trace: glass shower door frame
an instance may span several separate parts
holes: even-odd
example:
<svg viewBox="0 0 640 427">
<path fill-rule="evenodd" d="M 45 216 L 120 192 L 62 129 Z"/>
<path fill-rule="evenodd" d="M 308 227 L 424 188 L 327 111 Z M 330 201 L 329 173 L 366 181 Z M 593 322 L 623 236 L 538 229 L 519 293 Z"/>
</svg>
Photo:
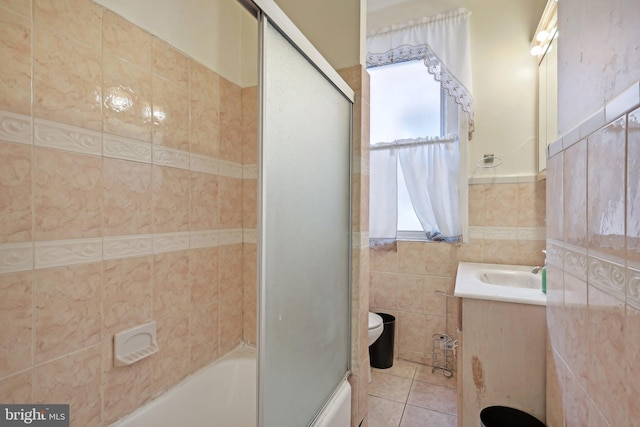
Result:
<svg viewBox="0 0 640 427">
<path fill-rule="evenodd" d="M 258 17 L 260 27 L 259 32 L 260 59 L 259 76 L 260 87 L 258 136 L 260 143 L 258 166 L 258 174 L 259 178 L 258 195 L 259 204 L 258 209 L 258 296 L 259 310 L 258 317 L 258 412 L 258 427 L 265 427 L 264 383 L 266 352 L 270 344 L 265 338 L 267 321 L 266 314 L 266 291 L 267 283 L 265 269 L 266 260 L 265 215 L 265 207 L 263 175 L 263 148 L 265 104 L 264 93 L 265 72 L 264 45 L 268 26 L 272 25 L 344 98 L 349 101 L 348 160 L 348 234 L 347 247 L 348 255 L 346 271 L 346 304 L 348 312 L 346 318 L 347 348 L 345 358 L 346 373 L 335 385 L 333 392 L 328 396 L 323 405 L 327 404 L 339 385 L 349 376 L 351 369 L 351 300 L 351 214 L 352 138 L 354 92 L 285 15 L 272 0 L 238 0 Z"/>
</svg>

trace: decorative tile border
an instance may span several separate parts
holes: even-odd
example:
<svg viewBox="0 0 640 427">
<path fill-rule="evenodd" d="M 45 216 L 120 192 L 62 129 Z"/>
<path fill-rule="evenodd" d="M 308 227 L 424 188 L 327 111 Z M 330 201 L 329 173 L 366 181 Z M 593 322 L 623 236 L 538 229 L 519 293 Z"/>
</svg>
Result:
<svg viewBox="0 0 640 427">
<path fill-rule="evenodd" d="M 218 230 L 205 230 L 203 231 L 194 231 L 190 232 L 190 248 L 194 249 L 199 248 L 206 248 L 215 247 L 219 246 L 220 239 Z"/>
<path fill-rule="evenodd" d="M 190 241 L 190 237 L 189 232 L 176 232 L 172 233 L 153 234 L 153 253 L 155 254 L 189 249 Z"/>
<path fill-rule="evenodd" d="M 555 266 L 560 268 L 564 268 L 564 244 L 561 242 L 549 239 L 547 241 L 546 253 L 546 257 L 547 263 Z"/>
<path fill-rule="evenodd" d="M 145 142 L 108 134 L 103 134 L 103 156 L 108 157 L 145 163 L 152 163 L 152 150 L 151 143 Z"/>
<path fill-rule="evenodd" d="M 517 240 L 546 240 L 546 228 L 542 227 L 518 227 L 516 230 L 516 236 Z"/>
<path fill-rule="evenodd" d="M 352 242 L 351 240 L 352 249 L 357 250 L 368 249 L 369 245 L 369 232 L 353 232 L 352 235 Z"/>
<path fill-rule="evenodd" d="M 98 262 L 102 260 L 102 238 L 89 238 L 83 239 L 64 240 L 41 242 L 35 242 L 34 259 L 34 268 L 38 269 L 63 266 L 87 263 Z"/>
<path fill-rule="evenodd" d="M 468 185 L 487 184 L 507 184 L 528 183 L 532 183 L 537 181 L 537 174 L 528 174 L 526 175 L 515 175 L 493 176 L 473 177 L 468 179 Z"/>
<path fill-rule="evenodd" d="M 34 251 L 32 242 L 26 242 L 22 243 L 10 243 L 0 245 L 0 274 L 11 273 L 31 270 L 33 267 L 33 263 Z"/>
<path fill-rule="evenodd" d="M 213 158 L 201 155 L 193 154 L 193 152 L 190 156 L 190 170 L 194 171 L 212 174 L 219 174 L 219 164 L 217 160 Z"/>
<path fill-rule="evenodd" d="M 228 229 L 226 230 L 220 230 L 220 245 L 230 245 L 239 244 L 243 243 L 243 229 Z"/>
<path fill-rule="evenodd" d="M 484 231 L 484 227 L 480 226 L 469 226 L 469 232 L 468 230 L 469 238 L 472 239 L 484 239 L 485 234 Z"/>
<path fill-rule="evenodd" d="M 590 252 L 588 258 L 588 283 L 603 291 L 620 298 L 625 301 L 625 281 L 626 283 L 625 261 L 607 255 L 594 252 Z"/>
<path fill-rule="evenodd" d="M 152 152 L 152 156 L 153 164 L 189 170 L 190 166 L 190 156 L 188 152 L 157 145 L 153 145 Z"/>
<path fill-rule="evenodd" d="M 153 236 L 149 234 L 149 235 L 103 237 L 103 259 L 107 260 L 149 255 L 153 253 Z"/>
<path fill-rule="evenodd" d="M 517 229 L 514 227 L 485 227 L 484 232 L 485 239 L 494 240 L 517 240 Z"/>
<path fill-rule="evenodd" d="M 0 110 L 0 140 L 17 143 L 32 145 L 32 122 L 30 116 L 23 115 Z"/>
<path fill-rule="evenodd" d="M 36 118 L 34 125 L 34 145 L 44 147 L 98 156 L 102 156 L 102 133 L 64 124 Z"/>
<path fill-rule="evenodd" d="M 257 230 L 255 229 L 243 229 L 243 243 L 253 244 L 257 244 L 258 237 Z"/>
<path fill-rule="evenodd" d="M 640 310 L 640 263 L 635 263 L 628 261 L 626 271 L 627 297 L 627 303 L 632 306 L 638 310 Z"/>
<path fill-rule="evenodd" d="M 585 281 L 587 280 L 587 267 L 588 263 L 587 258 L 587 249 L 565 243 L 564 250 L 565 248 L 564 257 L 564 271 L 569 273 Z"/>
<path fill-rule="evenodd" d="M 546 229 L 543 227 L 496 227 L 474 226 L 469 226 L 469 239 L 476 239 L 501 240 L 517 240 L 540 241 L 546 240 Z"/>
<path fill-rule="evenodd" d="M 243 168 L 241 164 L 231 162 L 222 160 L 219 160 L 219 175 L 231 178 L 243 179 Z"/>
<path fill-rule="evenodd" d="M 257 164 L 251 164 L 249 165 L 243 165 L 243 170 L 242 175 L 243 179 L 257 179 L 258 177 L 258 168 Z"/>
<path fill-rule="evenodd" d="M 233 229 L 231 230 L 205 230 L 197 231 L 138 235 L 108 236 L 100 238 L 75 239 L 51 241 L 12 243 L 0 244 L 0 274 L 13 273 L 53 267 L 96 262 L 104 260 L 122 259 L 181 250 L 215 247 L 226 245 L 248 243 L 257 243 L 257 231 L 253 229 Z"/>
</svg>

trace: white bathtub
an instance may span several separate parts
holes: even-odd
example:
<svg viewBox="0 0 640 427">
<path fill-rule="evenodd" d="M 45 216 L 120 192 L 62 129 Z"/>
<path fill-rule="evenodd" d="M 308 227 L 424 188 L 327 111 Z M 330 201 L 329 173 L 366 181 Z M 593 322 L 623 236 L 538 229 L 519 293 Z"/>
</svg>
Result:
<svg viewBox="0 0 640 427">
<path fill-rule="evenodd" d="M 197 372 L 155 399 L 110 426 L 112 427 L 256 427 L 256 352 L 254 348 L 240 347 Z M 314 425 L 314 427 L 348 427 L 350 422 L 350 388 L 348 382 L 344 381 Z"/>
</svg>

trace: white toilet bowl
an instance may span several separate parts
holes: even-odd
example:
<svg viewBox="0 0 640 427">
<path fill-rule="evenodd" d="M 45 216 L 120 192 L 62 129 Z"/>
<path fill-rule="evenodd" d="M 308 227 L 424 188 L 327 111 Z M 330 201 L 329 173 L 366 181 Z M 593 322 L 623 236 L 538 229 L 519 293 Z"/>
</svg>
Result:
<svg viewBox="0 0 640 427">
<path fill-rule="evenodd" d="M 383 331 L 384 326 L 383 324 L 383 320 L 381 316 L 375 313 L 369 312 L 368 315 L 368 345 L 370 346 L 379 338 Z"/>
</svg>

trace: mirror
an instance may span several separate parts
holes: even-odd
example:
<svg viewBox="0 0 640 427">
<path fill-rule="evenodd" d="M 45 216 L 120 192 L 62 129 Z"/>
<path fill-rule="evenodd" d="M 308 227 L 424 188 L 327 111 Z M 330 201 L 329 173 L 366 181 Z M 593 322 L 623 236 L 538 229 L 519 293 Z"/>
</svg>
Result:
<svg viewBox="0 0 640 427">
<path fill-rule="evenodd" d="M 544 172 L 546 168 L 546 147 L 556 140 L 558 131 L 557 126 L 557 39 L 558 35 L 557 26 L 557 0 L 548 0 L 531 43 L 531 55 L 537 55 L 539 64 L 538 71 L 538 173 Z"/>
</svg>

